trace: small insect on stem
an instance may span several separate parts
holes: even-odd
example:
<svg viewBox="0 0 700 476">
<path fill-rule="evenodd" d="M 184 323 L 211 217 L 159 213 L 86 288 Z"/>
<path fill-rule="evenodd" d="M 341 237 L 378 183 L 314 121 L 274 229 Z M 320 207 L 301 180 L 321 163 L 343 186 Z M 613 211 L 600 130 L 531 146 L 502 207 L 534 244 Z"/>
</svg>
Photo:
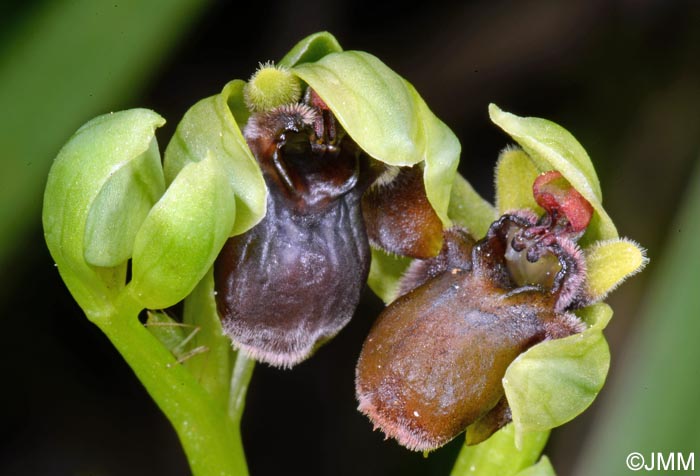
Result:
<svg viewBox="0 0 700 476">
<path fill-rule="evenodd" d="M 187 349 L 201 330 L 201 326 L 196 326 L 189 324 L 172 321 L 170 317 L 149 310 L 147 322 L 144 325 L 152 334 L 166 346 L 176 359 L 177 363 L 182 364 L 196 355 L 205 353 L 209 351 L 208 347 L 204 346 L 197 346 L 188 350 Z"/>
</svg>

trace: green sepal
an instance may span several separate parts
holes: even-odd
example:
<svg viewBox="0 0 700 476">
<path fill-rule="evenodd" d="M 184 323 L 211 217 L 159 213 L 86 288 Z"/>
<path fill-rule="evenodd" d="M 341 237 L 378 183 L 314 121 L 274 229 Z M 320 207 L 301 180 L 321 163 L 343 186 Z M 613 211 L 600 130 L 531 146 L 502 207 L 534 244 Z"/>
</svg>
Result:
<svg viewBox="0 0 700 476">
<path fill-rule="evenodd" d="M 448 215 L 455 225 L 459 225 L 467 229 L 472 236 L 477 238 L 485 236 L 490 226 L 498 218 L 496 209 L 476 192 L 468 181 L 463 178 L 460 174 L 456 174 L 453 184 L 448 211 Z"/>
<path fill-rule="evenodd" d="M 593 166 L 586 151 L 570 133 L 560 126 L 548 120 L 531 117 L 520 117 L 503 111 L 493 104 L 489 104 L 489 113 L 492 121 L 512 137 L 523 149 L 533 161 L 537 169 L 541 172 L 557 169 L 571 184 L 593 207 L 595 212 L 585 234 L 581 240 L 581 245 L 600 240 L 616 238 L 618 234 L 612 221 L 602 206 L 602 195 L 599 182 Z"/>
<path fill-rule="evenodd" d="M 229 235 L 236 215 L 234 194 L 229 182 L 226 166 L 214 155 L 210 154 L 204 160 L 189 163 L 182 169 L 161 199 L 151 210 L 136 237 L 132 262 L 133 278 L 129 286 L 134 297 L 146 308 L 159 309 L 172 306 L 187 296 L 211 266 Z"/>
<path fill-rule="evenodd" d="M 236 207 L 235 223 L 228 232 L 230 236 L 240 234 L 251 228 L 261 220 L 265 213 L 267 189 L 260 169 L 242 134 L 237 120 L 247 120 L 248 114 L 245 109 L 242 93 L 244 81 L 234 80 L 227 84 L 221 93 L 201 100 L 189 109 L 179 124 L 165 152 L 164 167 L 166 182 L 171 184 L 186 165 L 204 160 L 211 153 L 221 164 L 221 172 L 228 182 L 221 186 L 229 189 L 235 197 Z M 232 110 L 245 118 L 234 117 Z"/>
<path fill-rule="evenodd" d="M 239 129 L 239 132 L 243 130 L 251 114 L 245 102 L 244 95 L 245 81 L 239 79 L 235 79 L 228 82 L 224 87 L 221 94 L 226 98 L 226 102 L 231 113 Z M 239 137 L 234 133 L 239 141 L 243 134 Z"/>
<path fill-rule="evenodd" d="M 371 264 L 367 283 L 371 290 L 387 304 L 391 303 L 397 296 L 399 289 L 399 281 L 410 264 L 412 259 L 391 254 L 379 249 L 371 247 Z"/>
<path fill-rule="evenodd" d="M 279 66 L 289 68 L 303 63 L 314 62 L 319 60 L 330 53 L 341 52 L 342 48 L 334 36 L 328 32 L 318 32 L 308 36 L 297 43 L 277 64 Z"/>
<path fill-rule="evenodd" d="M 356 51 L 345 51 L 326 55 L 316 62 L 299 64 L 292 69 L 299 77 L 315 90 L 328 106 L 344 129 L 367 154 L 378 160 L 391 165 L 409 166 L 425 160 L 424 180 L 429 201 L 445 225 L 449 227 L 448 208 L 451 188 L 459 158 L 460 144 L 452 131 L 433 114 L 412 86 L 378 59 L 368 53 Z"/>
<path fill-rule="evenodd" d="M 463 447 L 453 468 L 450 476 L 514 476 L 524 469 L 531 467 L 539 458 L 549 436 L 549 431 L 529 433 L 524 437 L 521 446 L 516 446 L 515 437 L 515 431 L 513 425 L 509 424 L 478 445 Z"/>
<path fill-rule="evenodd" d="M 529 433 L 545 431 L 566 423 L 584 411 L 593 401 L 604 384 L 610 364 L 610 356 L 608 346 L 602 332 L 612 316 L 612 310 L 606 303 L 598 303 L 578 311 L 579 316 L 589 327 L 583 332 L 561 339 L 551 340 L 538 344 L 519 356 L 508 368 L 503 379 L 503 384 L 507 400 L 511 409 L 517 443 Z"/>
<path fill-rule="evenodd" d="M 529 209 L 540 215 L 545 211 L 536 203 L 533 193 L 533 185 L 536 178 L 541 173 L 527 154 L 521 149 L 514 147 L 509 147 L 500 153 L 495 172 L 496 207 L 499 214 L 521 209 Z"/>
<path fill-rule="evenodd" d="M 146 109 L 133 109 L 100 116 L 88 122 L 77 131 L 60 151 L 50 171 L 44 197 L 43 222 L 46 242 L 64 281 L 76 300 L 90 317 L 106 313 L 125 284 L 126 262 L 133 246 L 134 232 L 144 219 L 144 212 L 160 192 L 162 185 L 154 164 L 157 159 L 154 131 L 165 123 L 164 119 L 154 112 Z M 117 220 L 124 229 L 110 236 L 111 220 Z M 97 264 L 113 265 L 108 268 L 93 266 Z M 112 199 L 122 201 L 111 204 Z M 135 196 L 125 196 L 135 191 Z"/>
</svg>

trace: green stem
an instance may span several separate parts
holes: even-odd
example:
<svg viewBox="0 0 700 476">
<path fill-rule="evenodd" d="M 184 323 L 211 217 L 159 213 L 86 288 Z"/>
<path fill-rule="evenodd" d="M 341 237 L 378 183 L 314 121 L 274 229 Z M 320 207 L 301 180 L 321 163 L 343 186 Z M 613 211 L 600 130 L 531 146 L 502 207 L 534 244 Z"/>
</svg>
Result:
<svg viewBox="0 0 700 476">
<path fill-rule="evenodd" d="M 228 411 L 229 417 L 238 428 L 245 405 L 245 399 L 249 383 L 253 373 L 255 361 L 246 357 L 240 351 L 237 352 L 231 379 Z"/>
<path fill-rule="evenodd" d="M 206 391 L 183 366 L 177 363 L 173 355 L 139 322 L 138 317 L 141 307 L 135 303 L 123 300 L 113 313 L 104 317 L 88 316 L 102 330 L 119 351 L 151 396 L 173 425 L 178 435 L 195 476 L 222 475 L 247 475 L 248 473 L 237 421 L 230 420 L 215 403 Z"/>
</svg>

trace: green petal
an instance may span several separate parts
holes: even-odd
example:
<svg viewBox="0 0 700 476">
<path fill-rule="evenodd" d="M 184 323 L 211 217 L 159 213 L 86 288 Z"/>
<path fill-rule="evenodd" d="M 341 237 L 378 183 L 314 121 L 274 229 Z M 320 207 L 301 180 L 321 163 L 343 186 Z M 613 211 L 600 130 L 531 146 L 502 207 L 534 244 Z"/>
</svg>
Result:
<svg viewBox="0 0 700 476">
<path fill-rule="evenodd" d="M 539 462 L 530 467 L 518 472 L 516 476 L 556 476 L 553 468 L 547 456 L 542 456 Z"/>
<path fill-rule="evenodd" d="M 495 208 L 475 191 L 469 182 L 464 179 L 460 174 L 456 174 L 452 187 L 450 201 L 448 210 L 448 214 L 453 223 L 461 226 L 465 228 L 475 237 L 483 237 L 492 223 L 497 219 L 497 213 Z"/>
<path fill-rule="evenodd" d="M 317 32 L 303 39 L 294 46 L 277 64 L 280 66 L 290 68 L 299 64 L 318 61 L 323 57 L 331 53 L 343 51 L 341 46 L 333 35 L 327 32 Z"/>
<path fill-rule="evenodd" d="M 158 309 L 169 307 L 185 298 L 210 268 L 230 233 L 235 215 L 235 202 L 224 164 L 213 155 L 209 155 L 206 159 L 188 164 L 182 169 L 159 202 L 155 205 L 147 217 L 136 238 L 132 263 L 133 279 L 129 285 L 134 296 L 147 308 Z"/>
<path fill-rule="evenodd" d="M 92 317 L 104 312 L 124 284 L 126 260 L 131 252 L 134 230 L 142 222 L 145 209 L 150 208 L 151 201 L 161 192 L 158 174 L 154 169 L 157 156 L 154 134 L 155 129 L 165 123 L 164 119 L 154 112 L 146 109 L 134 109 L 96 117 L 80 128 L 60 151 L 50 172 L 44 197 L 43 219 L 46 242 L 66 284 L 78 303 Z M 110 237 L 110 220 L 116 220 L 127 228 Z M 88 259 L 98 264 L 112 265 L 125 261 L 115 268 L 98 268 L 89 264 Z M 132 197 L 126 195 L 135 189 L 138 195 Z"/>
<path fill-rule="evenodd" d="M 414 103 L 414 98 L 405 81 L 375 57 L 363 52 L 348 51 L 328 55 L 316 62 L 298 65 L 293 70 L 320 95 L 345 129 L 362 148 L 374 158 L 393 165 L 413 165 L 423 160 L 420 147 L 415 141 L 421 133 L 418 105 Z"/>
<path fill-rule="evenodd" d="M 229 109 L 238 127 L 240 133 L 245 126 L 251 114 L 247 107 L 244 97 L 244 89 L 246 84 L 243 80 L 235 79 L 226 84 L 222 90 L 222 94 L 225 99 Z M 242 137 L 242 133 L 240 137 L 233 131 L 236 140 L 240 140 Z"/>
<path fill-rule="evenodd" d="M 454 179 L 457 174 L 461 145 L 452 131 L 430 111 L 428 107 L 410 83 L 406 83 L 414 95 L 414 100 L 419 106 L 423 127 L 425 144 L 422 154 L 424 162 L 424 181 L 427 198 L 445 226 L 451 226 L 451 221 L 448 213 Z"/>
<path fill-rule="evenodd" d="M 505 149 L 500 155 L 496 167 L 495 179 L 496 199 L 496 208 L 500 214 L 519 209 L 529 209 L 539 213 L 544 212 L 535 201 L 533 193 L 533 184 L 536 178 L 541 172 L 536 167 L 531 158 L 521 149 L 513 147 Z"/>
<path fill-rule="evenodd" d="M 238 115 L 245 114 L 245 121 L 248 113 L 241 110 L 243 81 L 236 80 L 227 84 L 222 93 L 199 101 L 185 114 L 165 152 L 164 168 L 166 181 L 170 183 L 187 164 L 202 161 L 210 154 L 219 160 L 222 165 L 228 184 L 224 186 L 230 189 L 235 196 L 236 206 L 235 222 L 228 234 L 235 235 L 243 233 L 258 223 L 265 213 L 266 198 L 267 190 L 259 167 L 247 145 L 237 122 L 238 118 L 233 117 L 231 105 Z"/>
<path fill-rule="evenodd" d="M 614 225 L 602 206 L 602 195 L 598 179 L 592 164 L 585 150 L 571 134 L 559 125 L 544 119 L 529 117 L 523 118 L 503 111 L 491 103 L 489 109 L 490 119 L 513 138 L 531 158 L 539 171 L 558 170 L 593 207 L 596 211 L 582 240 L 582 244 L 593 242 L 597 240 L 616 238 L 618 234 Z"/>
<path fill-rule="evenodd" d="M 593 401 L 602 387 L 608 372 L 610 358 L 608 346 L 602 332 L 612 316 L 612 309 L 602 302 L 581 310 L 581 318 L 590 326 L 586 331 L 566 338 L 547 341 L 533 347 L 516 359 L 508 368 L 503 380 L 503 385 L 511 410 L 517 438 L 523 438 L 528 432 L 549 430 L 571 420 L 585 410 Z"/>
<path fill-rule="evenodd" d="M 518 474 L 522 470 L 529 467 L 537 461 L 547 441 L 549 435 L 547 431 L 539 433 L 535 432 L 527 434 L 519 447 L 516 448 L 513 425 L 509 424 L 478 445 L 472 446 L 463 446 L 450 476 L 512 476 Z"/>
<path fill-rule="evenodd" d="M 425 161 L 424 178 L 428 199 L 445 225 L 451 224 L 447 213 L 452 183 L 456 170 L 461 146 L 450 129 L 433 114 L 411 85 L 375 57 L 367 53 L 355 51 L 327 54 L 316 63 L 305 63 L 294 67 L 293 71 L 316 91 L 329 107 L 342 126 L 362 149 L 376 159 L 391 165 L 406 166 Z"/>
<path fill-rule="evenodd" d="M 627 278 L 642 270 L 646 265 L 648 261 L 642 248 L 634 242 L 623 238 L 598 242 L 585 250 L 585 254 L 587 270 L 587 292 L 592 302 L 604 299 L 607 294 L 613 290 Z"/>
</svg>

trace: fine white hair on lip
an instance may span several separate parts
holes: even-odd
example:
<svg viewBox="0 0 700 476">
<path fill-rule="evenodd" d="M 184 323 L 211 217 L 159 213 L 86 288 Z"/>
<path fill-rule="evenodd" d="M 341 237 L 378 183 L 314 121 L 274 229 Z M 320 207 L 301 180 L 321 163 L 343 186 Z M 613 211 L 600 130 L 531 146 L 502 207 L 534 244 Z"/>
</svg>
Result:
<svg viewBox="0 0 700 476">
<path fill-rule="evenodd" d="M 452 439 L 432 435 L 415 422 L 415 418 L 398 417 L 395 419 L 389 418 L 379 412 L 374 402 L 374 394 L 371 392 L 358 392 L 357 396 L 359 403 L 358 410 L 369 418 L 373 425 L 375 430 L 378 428 L 385 434 L 386 438 L 393 438 L 400 444 L 413 451 L 431 451 L 443 445 Z"/>
<path fill-rule="evenodd" d="M 386 168 L 381 174 L 374 182 L 372 185 L 372 188 L 378 187 L 382 187 L 387 186 L 392 184 L 392 183 L 400 173 L 401 169 L 399 166 L 387 165 L 386 164 Z"/>
<path fill-rule="evenodd" d="M 241 351 L 248 357 L 259 362 L 263 362 L 277 368 L 289 369 L 311 357 L 318 348 L 320 343 L 333 338 L 351 319 L 352 315 L 348 315 L 340 323 L 339 328 L 333 331 L 326 329 L 318 329 L 313 333 L 308 327 L 300 326 L 294 331 L 281 335 L 273 329 L 268 329 L 272 337 L 268 339 L 260 339 L 261 329 L 255 330 L 242 326 L 235 320 L 226 320 L 222 322 L 224 334 L 228 336 L 234 348 Z M 282 350 L 270 342 L 281 340 L 283 336 L 286 340 L 287 350 Z"/>
<path fill-rule="evenodd" d="M 243 130 L 244 137 L 248 140 L 277 135 L 289 127 L 290 124 L 295 124 L 299 127 L 308 126 L 312 125 L 317 117 L 317 112 L 311 107 L 305 104 L 299 103 L 286 104 L 265 112 L 254 114 L 251 116 Z"/>
</svg>

